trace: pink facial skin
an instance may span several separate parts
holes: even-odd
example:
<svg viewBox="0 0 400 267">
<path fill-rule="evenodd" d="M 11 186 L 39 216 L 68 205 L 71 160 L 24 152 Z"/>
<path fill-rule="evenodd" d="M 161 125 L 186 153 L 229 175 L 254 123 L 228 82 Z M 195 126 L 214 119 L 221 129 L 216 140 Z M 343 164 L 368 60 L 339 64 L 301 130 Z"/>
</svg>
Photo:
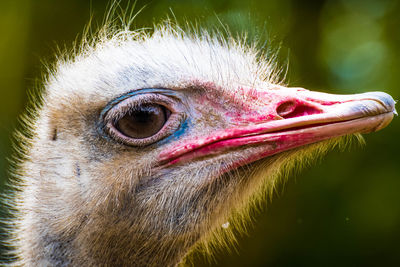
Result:
<svg viewBox="0 0 400 267">
<path fill-rule="evenodd" d="M 348 134 L 363 133 L 380 130 L 389 124 L 395 114 L 394 101 L 389 95 L 379 92 L 351 95 L 334 95 L 309 91 L 301 88 L 286 88 L 282 87 L 277 90 L 264 90 L 257 93 L 252 89 L 251 98 L 257 105 L 247 105 L 242 113 L 234 112 L 228 112 L 224 114 L 230 122 L 232 126 L 226 129 L 216 131 L 207 136 L 194 138 L 162 152 L 159 156 L 161 165 L 168 166 L 179 164 L 200 158 L 213 156 L 246 146 L 257 147 L 255 154 L 239 161 L 225 171 L 253 162 L 259 159 L 301 146 Z"/>
</svg>

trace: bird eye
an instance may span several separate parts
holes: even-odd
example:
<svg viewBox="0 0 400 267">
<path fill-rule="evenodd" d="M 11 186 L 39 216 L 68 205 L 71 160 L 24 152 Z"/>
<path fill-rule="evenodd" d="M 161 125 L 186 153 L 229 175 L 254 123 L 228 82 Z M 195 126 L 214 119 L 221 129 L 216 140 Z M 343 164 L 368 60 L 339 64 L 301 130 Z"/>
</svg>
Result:
<svg viewBox="0 0 400 267">
<path fill-rule="evenodd" d="M 156 104 L 147 104 L 140 106 L 136 107 L 132 110 L 131 110 L 115 124 L 116 128 L 123 134 L 128 137 L 137 139 L 141 139 L 150 137 L 154 135 L 161 130 L 170 116 L 171 112 L 163 106 Z"/>
<path fill-rule="evenodd" d="M 170 135 L 179 128 L 185 116 L 183 106 L 179 99 L 161 94 L 153 93 L 138 93 L 131 96 L 130 94 L 117 98 L 107 105 L 101 114 L 102 128 L 102 132 L 106 134 L 113 139 L 121 143 L 131 146 L 145 146 L 156 142 Z"/>
</svg>

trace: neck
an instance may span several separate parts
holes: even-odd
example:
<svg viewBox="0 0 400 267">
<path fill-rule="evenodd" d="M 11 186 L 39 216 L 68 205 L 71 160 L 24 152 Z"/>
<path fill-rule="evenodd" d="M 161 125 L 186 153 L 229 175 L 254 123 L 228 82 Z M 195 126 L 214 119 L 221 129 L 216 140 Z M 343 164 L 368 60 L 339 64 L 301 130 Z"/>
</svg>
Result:
<svg viewBox="0 0 400 267">
<path fill-rule="evenodd" d="M 188 252 L 195 242 L 194 240 L 185 236 L 178 236 L 170 237 L 155 231 L 146 233 L 140 232 L 137 227 L 126 221 L 117 221 L 102 228 L 97 225 L 86 225 L 87 230 L 82 231 L 83 234 L 76 239 L 82 244 L 89 249 L 80 257 L 85 258 L 92 258 L 94 265 L 137 266 L 158 266 L 162 263 L 163 266 L 176 266 Z"/>
<path fill-rule="evenodd" d="M 27 258 L 31 260 L 30 265 L 71 266 L 161 266 L 174 266 L 178 265 L 198 239 L 191 236 L 184 235 L 176 236 L 168 236 L 161 233 L 162 231 L 143 232 L 142 227 L 136 226 L 130 219 L 116 218 L 109 218 L 108 220 L 103 217 L 99 220 L 95 218 L 81 222 L 80 226 L 64 232 L 57 232 L 57 230 L 51 228 L 52 222 L 46 221 L 46 225 L 33 226 L 38 233 L 38 229 L 46 229 L 46 233 L 40 233 L 41 238 L 37 239 L 40 245 L 30 244 L 31 255 Z"/>
</svg>

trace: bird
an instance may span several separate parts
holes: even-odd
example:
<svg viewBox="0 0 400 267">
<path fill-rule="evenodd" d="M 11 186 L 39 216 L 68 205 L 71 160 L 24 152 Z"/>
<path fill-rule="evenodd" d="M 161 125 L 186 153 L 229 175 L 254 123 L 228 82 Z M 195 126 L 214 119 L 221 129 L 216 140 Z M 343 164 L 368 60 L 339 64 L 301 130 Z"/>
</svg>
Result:
<svg viewBox="0 0 400 267">
<path fill-rule="evenodd" d="M 311 161 L 352 137 L 380 130 L 388 125 L 396 113 L 395 102 L 391 96 L 381 91 L 350 95 L 336 95 L 288 86 L 281 79 L 276 63 L 254 45 L 248 45 L 246 41 L 203 30 L 185 30 L 169 22 L 154 26 L 153 30 L 133 30 L 106 26 L 95 36 L 85 37 L 71 53 L 62 53 L 45 78 L 42 93 L 25 115 L 29 132 L 20 134 L 20 141 L 25 146 L 12 182 L 14 193 L 8 197 L 13 216 L 8 223 L 11 233 L 8 242 L 13 249 L 15 265 L 30 266 L 176 266 L 185 262 L 196 249 L 224 245 L 234 239 L 234 228 L 241 229 L 251 217 L 250 210 L 272 192 L 282 175 L 303 162 Z"/>
</svg>

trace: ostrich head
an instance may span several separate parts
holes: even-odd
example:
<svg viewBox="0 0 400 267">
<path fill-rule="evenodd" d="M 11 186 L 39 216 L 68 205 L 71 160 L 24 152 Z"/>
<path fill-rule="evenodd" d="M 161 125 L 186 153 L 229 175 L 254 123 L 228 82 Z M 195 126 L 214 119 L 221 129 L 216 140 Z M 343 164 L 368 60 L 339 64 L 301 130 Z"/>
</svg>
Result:
<svg viewBox="0 0 400 267">
<path fill-rule="evenodd" d="M 26 158 L 20 169 L 21 180 L 16 199 L 17 217 L 14 243 L 20 262 L 29 265 L 101 265 L 174 266 L 198 243 L 221 231 L 221 225 L 227 221 L 243 217 L 246 208 L 265 191 L 272 188 L 279 172 L 290 167 L 290 163 L 307 155 L 314 157 L 346 135 L 380 130 L 390 122 L 394 113 L 394 102 L 388 94 L 378 92 L 343 96 L 309 91 L 301 88 L 289 88 L 278 83 L 273 65 L 255 49 L 231 39 L 222 40 L 203 33 L 198 35 L 186 34 L 171 27 L 160 27 L 151 34 L 135 32 L 116 32 L 109 38 L 100 38 L 95 44 L 83 46 L 78 54 L 66 59 L 60 59 L 55 69 L 49 74 L 43 95 L 43 105 L 38 109 Z"/>
</svg>

